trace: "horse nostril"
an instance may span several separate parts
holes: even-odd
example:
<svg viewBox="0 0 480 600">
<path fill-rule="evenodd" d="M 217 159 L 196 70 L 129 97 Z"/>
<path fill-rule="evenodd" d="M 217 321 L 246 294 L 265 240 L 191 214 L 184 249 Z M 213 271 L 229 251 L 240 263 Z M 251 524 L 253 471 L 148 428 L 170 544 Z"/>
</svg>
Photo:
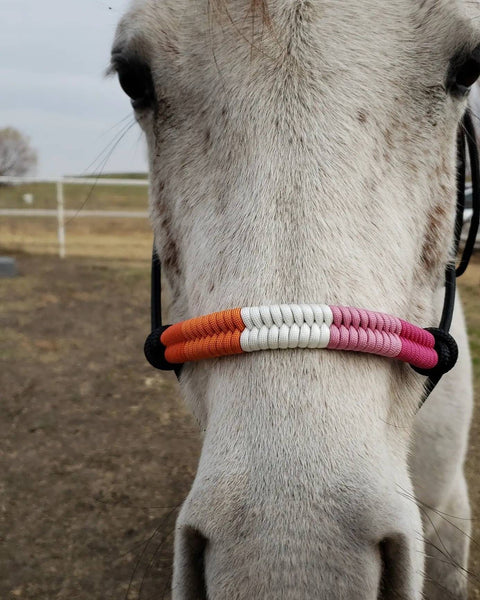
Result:
<svg viewBox="0 0 480 600">
<path fill-rule="evenodd" d="M 408 586 L 410 565 L 410 560 L 407 541 L 403 535 L 399 535 L 386 538 L 380 542 L 378 547 L 382 566 L 382 572 L 378 596 L 378 600 L 391 600 L 401 598 L 411 598 L 411 591 Z"/>
<path fill-rule="evenodd" d="M 183 526 L 181 530 L 178 534 L 176 553 L 178 560 L 175 565 L 175 574 L 174 579 L 178 582 L 174 584 L 177 589 L 181 588 L 180 598 L 187 600 L 207 600 L 207 595 L 205 579 L 205 569 L 204 560 L 205 550 L 208 540 L 195 528 L 188 526 Z"/>
</svg>

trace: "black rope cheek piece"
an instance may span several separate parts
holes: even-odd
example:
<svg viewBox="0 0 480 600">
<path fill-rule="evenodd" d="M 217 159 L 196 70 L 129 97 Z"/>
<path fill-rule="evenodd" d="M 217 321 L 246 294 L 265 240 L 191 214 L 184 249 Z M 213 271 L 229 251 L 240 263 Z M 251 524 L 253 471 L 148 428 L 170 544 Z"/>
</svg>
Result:
<svg viewBox="0 0 480 600">
<path fill-rule="evenodd" d="M 160 370 L 169 371 L 173 371 L 179 380 L 183 365 L 169 363 L 165 358 L 165 347 L 160 340 L 162 333 L 171 325 L 162 325 L 162 307 L 161 264 L 156 249 L 154 239 L 152 254 L 151 277 L 151 332 L 145 341 L 144 352 L 148 362 L 154 367 Z"/>
<path fill-rule="evenodd" d="M 428 377 L 425 386 L 425 392 L 420 405 L 422 405 L 434 389 L 443 375 L 454 367 L 458 358 L 458 348 L 454 338 L 449 334 L 455 305 L 456 279 L 464 273 L 472 256 L 479 227 L 480 213 L 480 175 L 479 160 L 475 129 L 469 111 L 464 116 L 457 144 L 457 198 L 453 249 L 455 259 L 458 253 L 464 220 L 465 198 L 466 148 L 470 160 L 472 180 L 472 203 L 473 213 L 464 249 L 457 268 L 453 259 L 445 269 L 445 295 L 440 323 L 437 328 L 426 328 L 435 338 L 435 347 L 438 357 L 438 363 L 433 369 L 423 370 L 413 367 L 416 372 Z M 163 332 L 170 325 L 162 325 L 161 296 L 161 263 L 157 254 L 154 241 L 152 256 L 151 287 L 151 332 L 145 341 L 144 351 L 148 362 L 157 369 L 174 371 L 179 380 L 183 365 L 169 363 L 165 358 L 165 348 L 160 339 Z"/>
<path fill-rule="evenodd" d="M 480 219 L 480 176 L 479 153 L 476 137 L 476 133 L 470 113 L 466 112 L 463 124 L 465 128 L 465 137 L 468 149 L 470 161 L 472 182 L 472 205 L 473 213 L 464 249 L 458 266 L 456 270 L 456 278 L 460 277 L 466 270 L 474 250 L 479 229 Z"/>
<path fill-rule="evenodd" d="M 480 216 L 480 172 L 478 150 L 476 139 L 476 133 L 470 113 L 467 111 L 464 116 L 459 133 L 457 143 L 457 196 L 453 251 L 454 260 L 448 263 L 445 272 L 445 292 L 444 301 L 440 323 L 438 328 L 426 328 L 435 336 L 435 349 L 438 355 L 438 364 L 433 370 L 427 372 L 414 368 L 417 372 L 428 376 L 423 397 L 420 406 L 424 403 L 439 382 L 443 375 L 454 367 L 458 358 L 458 347 L 454 339 L 449 333 L 452 321 L 455 304 L 456 288 L 456 281 L 466 270 L 474 250 L 475 243 L 478 232 Z M 464 249 L 457 268 L 454 261 L 458 254 L 464 221 L 466 164 L 466 147 L 470 161 L 472 182 L 472 203 L 473 213 Z"/>
</svg>

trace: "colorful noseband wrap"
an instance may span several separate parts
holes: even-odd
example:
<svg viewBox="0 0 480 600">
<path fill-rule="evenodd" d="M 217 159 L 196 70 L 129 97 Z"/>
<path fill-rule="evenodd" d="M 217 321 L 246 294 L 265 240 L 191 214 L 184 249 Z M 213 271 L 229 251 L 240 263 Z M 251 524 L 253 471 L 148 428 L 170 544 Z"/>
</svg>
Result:
<svg viewBox="0 0 480 600">
<path fill-rule="evenodd" d="M 435 346 L 436 340 L 432 333 L 388 314 L 347 307 L 310 304 L 285 304 L 281 305 L 250 307 L 227 310 L 188 320 L 166 327 L 161 334 L 160 340 L 165 349 L 164 358 L 170 364 L 180 364 L 185 362 L 264 350 L 292 349 L 299 348 L 356 351 L 397 359 L 408 363 L 420 370 L 434 369 L 439 360 Z"/>
</svg>

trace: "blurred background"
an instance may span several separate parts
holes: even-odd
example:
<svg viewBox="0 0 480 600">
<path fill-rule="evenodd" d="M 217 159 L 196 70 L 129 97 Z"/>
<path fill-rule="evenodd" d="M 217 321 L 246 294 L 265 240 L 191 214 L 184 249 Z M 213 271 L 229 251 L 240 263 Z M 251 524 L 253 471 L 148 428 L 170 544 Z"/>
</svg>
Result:
<svg viewBox="0 0 480 600">
<path fill-rule="evenodd" d="M 181 404 L 175 378 L 154 371 L 143 358 L 143 341 L 149 330 L 149 274 L 152 237 L 147 218 L 147 181 L 145 147 L 129 105 L 114 79 L 104 78 L 115 26 L 127 4 L 124 0 L 54 0 L 2 0 L 0 7 L 0 195 L 0 489 L 0 599 L 54 600 L 158 599 L 170 597 L 172 535 L 176 513 L 193 480 L 200 445 L 197 427 Z M 480 384 L 480 260 L 477 256 L 461 283 L 473 351 L 478 407 Z M 477 541 L 480 500 L 480 416 L 477 410 L 467 468 L 474 511 L 474 537 Z M 471 598 L 480 598 L 480 554 L 478 542 L 472 543 Z"/>
<path fill-rule="evenodd" d="M 143 356 L 143 339 L 149 331 L 149 274 L 152 237 L 147 215 L 146 153 L 140 129 L 136 126 L 129 102 L 114 78 L 104 78 L 115 27 L 128 2 L 121 0 L 49 0 L 1 0 L 0 13 L 0 176 L 34 179 L 0 181 L 0 305 L 0 600 L 169 598 L 173 525 L 178 507 L 188 490 L 195 471 L 199 447 L 197 429 L 180 403 L 176 381 L 149 368 Z"/>
</svg>

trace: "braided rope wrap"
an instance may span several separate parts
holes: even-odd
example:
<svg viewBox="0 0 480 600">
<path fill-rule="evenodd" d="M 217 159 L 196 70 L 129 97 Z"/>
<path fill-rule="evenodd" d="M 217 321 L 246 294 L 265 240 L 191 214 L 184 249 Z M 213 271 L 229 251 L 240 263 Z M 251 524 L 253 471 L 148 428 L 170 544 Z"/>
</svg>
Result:
<svg viewBox="0 0 480 600">
<path fill-rule="evenodd" d="M 270 349 L 317 348 L 326 348 L 330 341 L 330 327 L 333 321 L 333 313 L 328 305 L 305 304 L 278 305 L 242 308 L 241 313 L 245 328 L 241 335 L 240 342 L 243 352 L 250 352 Z"/>
<path fill-rule="evenodd" d="M 384 313 L 351 307 L 332 306 L 334 321 L 331 328 L 331 341 L 328 348 L 363 352 L 402 360 L 422 369 L 431 369 L 438 363 L 438 355 L 434 349 L 435 339 L 431 333 L 404 320 Z"/>
<path fill-rule="evenodd" d="M 394 358 L 401 352 L 402 346 L 400 335 L 402 329 L 400 319 L 383 313 L 349 307 L 331 306 L 334 319 L 331 329 L 331 341 L 329 347 L 331 349 L 346 350 L 369 353 L 387 357 Z"/>
<path fill-rule="evenodd" d="M 325 348 L 369 353 L 401 360 L 426 371 L 435 367 L 438 362 L 438 355 L 435 349 L 435 338 L 430 332 L 388 314 L 349 307 L 308 304 L 283 304 L 277 305 L 239 308 L 215 313 L 181 322 L 171 326 L 162 333 L 161 342 L 166 347 L 165 357 L 168 362 L 176 364 L 196 360 L 266 350 L 303 348 L 318 349 Z"/>
<path fill-rule="evenodd" d="M 240 308 L 214 313 L 175 324 L 165 330 L 161 337 L 161 342 L 166 346 L 165 355 L 166 360 L 172 363 L 177 364 L 189 361 L 198 360 L 242 353 L 242 349 L 240 345 L 240 336 L 245 326 L 241 317 Z"/>
<path fill-rule="evenodd" d="M 406 321 L 400 319 L 402 327 L 402 349 L 397 358 L 405 362 L 409 362 L 413 366 L 426 371 L 434 368 L 438 362 L 438 355 L 435 349 L 435 345 L 436 341 L 434 336 L 430 331 L 418 327 Z"/>
</svg>

